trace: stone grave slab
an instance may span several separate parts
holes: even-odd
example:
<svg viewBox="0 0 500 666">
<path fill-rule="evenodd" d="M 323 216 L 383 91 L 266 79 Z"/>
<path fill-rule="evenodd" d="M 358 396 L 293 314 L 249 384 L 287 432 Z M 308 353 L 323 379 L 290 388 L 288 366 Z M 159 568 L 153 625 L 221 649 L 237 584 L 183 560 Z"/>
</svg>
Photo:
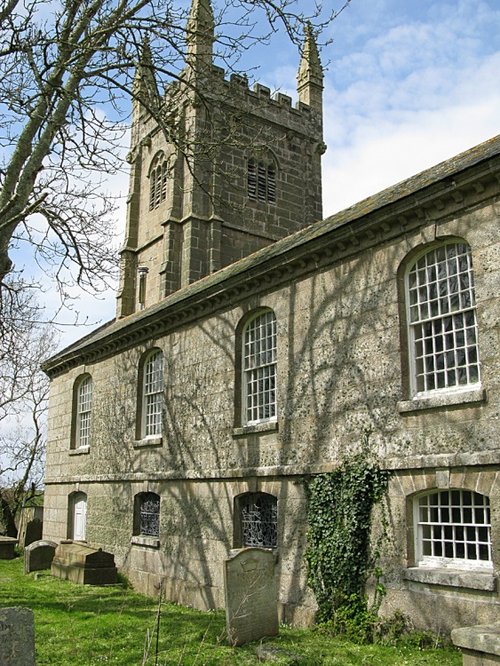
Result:
<svg viewBox="0 0 500 666">
<path fill-rule="evenodd" d="M 24 571 L 26 574 L 32 571 L 37 571 L 51 568 L 52 561 L 54 557 L 57 544 L 54 542 L 46 540 L 38 540 L 33 542 L 24 549 Z"/>
<path fill-rule="evenodd" d="M 275 572 L 276 560 L 275 554 L 270 549 L 256 548 L 245 548 L 233 556 L 225 559 L 224 566 L 226 625 L 229 644 L 236 646 L 268 636 L 277 635 L 279 630 L 277 602 L 277 588 Z"/>
<path fill-rule="evenodd" d="M 11 537 L 4 536 L 0 536 L 0 559 L 13 559 L 15 556 L 15 547 L 18 543 L 18 539 Z"/>
<path fill-rule="evenodd" d="M 114 555 L 100 549 L 94 549 L 86 545 L 69 541 L 63 541 L 57 546 L 51 566 L 51 575 L 80 584 L 100 585 L 115 584 L 117 580 L 117 571 L 114 560 Z"/>
<path fill-rule="evenodd" d="M 0 664 L 7 666 L 35 666 L 35 644 L 34 621 L 33 611 L 29 608 L 15 607 L 0 608 Z"/>
</svg>

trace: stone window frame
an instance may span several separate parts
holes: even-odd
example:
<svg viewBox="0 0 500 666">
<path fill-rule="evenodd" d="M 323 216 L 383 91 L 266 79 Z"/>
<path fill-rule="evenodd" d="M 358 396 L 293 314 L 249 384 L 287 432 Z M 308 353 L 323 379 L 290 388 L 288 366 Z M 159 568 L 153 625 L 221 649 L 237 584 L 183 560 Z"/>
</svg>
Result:
<svg viewBox="0 0 500 666">
<path fill-rule="evenodd" d="M 136 438 L 134 445 L 138 447 L 145 445 L 159 445 L 162 443 L 163 431 L 163 423 L 165 403 L 164 355 L 163 350 L 157 347 L 153 347 L 145 352 L 140 358 L 138 372 L 137 403 L 136 434 Z M 150 376 L 150 363 L 157 355 L 161 355 L 161 387 L 154 391 L 149 390 L 148 383 L 148 379 Z M 152 414 L 149 407 L 160 404 L 160 411 L 155 411 L 155 415 L 160 414 L 159 426 L 156 422 L 156 427 L 151 430 L 147 421 L 148 417 L 148 413 Z"/>
<path fill-rule="evenodd" d="M 148 206 L 150 211 L 157 209 L 167 198 L 168 177 L 170 168 L 168 160 L 163 151 L 158 151 L 151 161 L 148 173 L 149 185 L 149 201 Z"/>
<path fill-rule="evenodd" d="M 400 327 L 402 379 L 403 399 L 398 404 L 399 413 L 411 412 L 423 409 L 482 402 L 487 398 L 481 383 L 480 374 L 478 327 L 474 292 L 472 250 L 470 245 L 464 238 L 449 236 L 417 247 L 407 254 L 401 263 L 398 272 L 398 280 Z M 475 344 L 465 348 L 467 352 L 473 348 L 477 356 L 478 376 L 477 381 L 450 386 L 437 387 L 431 390 L 421 390 L 417 383 L 417 376 L 415 351 L 416 343 L 414 335 L 415 328 L 420 322 L 410 323 L 409 275 L 420 260 L 443 247 L 462 245 L 468 249 L 469 268 L 472 279 L 471 289 L 473 297 L 473 302 L 470 307 L 453 310 L 450 314 L 444 313 L 428 320 L 433 321 L 450 319 L 467 311 L 473 314 L 474 324 Z M 435 344 L 440 339 L 438 334 L 428 336 L 429 343 Z M 442 357 L 449 353 L 456 354 L 456 345 L 448 350 L 443 350 Z M 440 336 L 455 335 L 456 331 L 452 330 Z M 439 349 L 434 355 L 440 354 Z M 440 293 L 441 298 L 445 295 Z"/>
<path fill-rule="evenodd" d="M 73 384 L 72 417 L 70 445 L 71 452 L 76 453 L 85 453 L 89 451 L 91 442 L 92 426 L 93 379 L 90 373 L 86 372 L 78 376 Z M 83 405 L 87 408 L 82 409 Z"/>
<path fill-rule="evenodd" d="M 235 426 L 233 435 L 245 434 L 251 431 L 257 432 L 271 430 L 277 430 L 278 424 L 278 378 L 277 355 L 278 347 L 277 318 L 273 309 L 269 307 L 260 307 L 249 312 L 243 316 L 237 326 L 235 340 L 236 344 L 235 353 Z M 247 333 L 251 325 L 259 318 L 267 314 L 272 314 L 274 326 L 274 358 L 272 362 L 254 367 L 247 367 L 245 349 L 247 345 Z M 256 371 L 265 368 L 273 368 L 266 379 L 274 382 L 274 400 L 266 405 L 271 406 L 272 412 L 269 416 L 260 418 L 249 418 L 247 402 L 249 385 L 258 383 L 259 379 L 256 375 Z M 253 411 L 260 409 L 262 405 L 253 405 Z M 260 394 L 257 390 L 254 395 L 257 400 Z"/>
<path fill-rule="evenodd" d="M 274 495 L 269 493 L 258 491 L 254 492 L 250 491 L 239 494 L 233 498 L 233 548 L 257 547 L 268 548 L 274 550 L 278 548 L 279 539 L 278 528 L 278 498 Z M 275 514 L 273 523 L 268 531 L 267 537 L 271 531 L 271 538 L 264 544 L 257 539 L 251 537 L 250 534 L 252 527 L 249 523 L 250 516 L 244 516 L 245 509 L 252 502 L 255 506 L 256 501 L 262 501 L 268 504 L 271 512 Z M 247 531 L 247 537 L 244 536 Z"/>
<path fill-rule="evenodd" d="M 276 204 L 277 200 L 277 179 L 278 169 L 276 161 L 273 157 L 269 156 L 265 158 L 252 156 L 247 159 L 246 177 L 247 185 L 247 195 L 249 200 L 258 203 Z"/>
</svg>

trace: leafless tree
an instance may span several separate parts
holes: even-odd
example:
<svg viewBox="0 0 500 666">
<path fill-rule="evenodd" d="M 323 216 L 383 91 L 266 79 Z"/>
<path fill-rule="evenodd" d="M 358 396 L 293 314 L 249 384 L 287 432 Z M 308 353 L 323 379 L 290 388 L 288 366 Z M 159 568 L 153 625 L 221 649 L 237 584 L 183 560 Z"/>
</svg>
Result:
<svg viewBox="0 0 500 666">
<path fill-rule="evenodd" d="M 186 64 L 185 28 L 189 10 L 188 3 L 172 0 L 0 0 L 0 145 L 3 155 L 0 165 L 0 297 L 12 267 L 11 252 L 19 244 L 28 243 L 36 260 L 50 270 L 64 294 L 70 274 L 84 289 L 101 287 L 115 264 L 115 254 L 110 240 L 114 201 L 103 192 L 103 181 L 123 164 L 122 141 L 126 135 L 134 75 L 146 38 L 150 44 L 158 90 L 181 76 Z M 317 32 L 335 16 L 335 12 L 326 13 L 320 3 L 297 0 L 220 0 L 214 3 L 216 14 L 216 57 L 228 67 L 236 68 L 241 54 L 279 29 L 286 30 L 291 39 L 298 42 L 308 20 Z M 159 105 L 151 104 L 150 110 L 161 123 L 167 115 L 161 111 L 161 96 Z M 166 127 L 173 142 L 172 127 Z"/>
<path fill-rule="evenodd" d="M 20 508 L 29 505 L 39 491 L 42 479 L 42 469 L 46 437 L 45 433 L 48 390 L 48 379 L 40 369 L 40 363 L 55 350 L 55 332 L 39 322 L 40 311 L 28 292 L 9 290 L 6 299 L 10 305 L 6 313 L 11 315 L 9 324 L 0 337 L 0 521 L 3 525 L 3 530 L 10 536 L 17 536 L 17 516 Z"/>
</svg>

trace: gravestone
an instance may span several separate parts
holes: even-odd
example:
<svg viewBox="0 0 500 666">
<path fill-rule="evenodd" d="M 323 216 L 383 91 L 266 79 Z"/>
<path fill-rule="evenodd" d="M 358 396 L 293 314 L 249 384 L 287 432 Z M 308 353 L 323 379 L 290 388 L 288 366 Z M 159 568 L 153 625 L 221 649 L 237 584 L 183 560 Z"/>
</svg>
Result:
<svg viewBox="0 0 500 666">
<path fill-rule="evenodd" d="M 42 531 L 43 523 L 43 507 L 39 506 L 35 507 L 25 507 L 20 512 L 18 530 L 19 547 L 23 548 L 33 541 L 42 538 L 42 533 L 40 530 L 39 537 L 36 532 L 27 536 L 27 527 L 30 522 L 34 520 L 40 521 L 40 529 Z M 34 529 L 38 529 L 36 525 Z M 31 538 L 31 541 L 27 540 Z"/>
<path fill-rule="evenodd" d="M 11 607 L 9 608 L 0 608 L 0 664 L 7 666 L 35 666 L 35 651 L 34 618 L 32 609 L 17 607 Z"/>
<path fill-rule="evenodd" d="M 26 574 L 34 571 L 50 569 L 57 545 L 55 542 L 44 540 L 35 541 L 25 548 L 24 553 L 24 571 Z"/>
<path fill-rule="evenodd" d="M 53 576 L 81 584 L 100 585 L 115 584 L 117 580 L 117 572 L 113 554 L 101 550 L 97 550 L 85 545 L 68 541 L 63 541 L 57 546 L 51 566 L 51 572 Z"/>
<path fill-rule="evenodd" d="M 28 546 L 32 543 L 36 541 L 41 540 L 42 536 L 42 532 L 43 524 L 41 520 L 36 518 L 27 522 L 26 528 L 24 536 L 24 547 Z"/>
<path fill-rule="evenodd" d="M 277 603 L 277 589 L 275 573 L 276 559 L 275 555 L 270 549 L 256 548 L 245 548 L 233 556 L 226 559 L 224 565 L 226 624 L 228 640 L 230 644 L 236 646 L 268 636 L 277 635 L 279 629 Z"/>
<path fill-rule="evenodd" d="M 18 540 L 12 537 L 0 536 L 0 559 L 13 559 L 15 556 L 15 547 L 18 543 Z"/>
</svg>

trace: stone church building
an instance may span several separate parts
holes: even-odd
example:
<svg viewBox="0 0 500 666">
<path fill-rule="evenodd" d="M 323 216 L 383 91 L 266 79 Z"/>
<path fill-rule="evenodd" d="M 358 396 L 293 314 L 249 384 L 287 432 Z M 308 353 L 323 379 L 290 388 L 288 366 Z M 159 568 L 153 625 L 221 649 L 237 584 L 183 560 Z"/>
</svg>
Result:
<svg viewBox="0 0 500 666">
<path fill-rule="evenodd" d="M 183 78 L 164 92 L 170 121 L 188 140 L 184 150 L 170 142 L 139 102 L 134 105 L 126 238 L 121 254 L 121 275 L 116 318 L 48 360 L 44 367 L 51 380 L 43 538 L 80 540 L 109 551 L 138 589 L 156 595 L 162 584 L 166 598 L 205 609 L 224 606 L 223 561 L 232 549 L 256 544 L 276 550 L 281 620 L 306 625 L 314 616 L 315 602 L 305 582 L 306 510 L 304 478 L 334 469 L 340 462 L 367 446 L 383 468 L 393 470 L 388 496 L 389 537 L 382 552 L 387 612 L 398 608 L 412 616 L 417 625 L 443 629 L 498 620 L 500 553 L 500 469 L 499 465 L 500 371 L 499 306 L 500 136 L 417 175 L 322 221 L 321 201 L 322 107 L 323 74 L 314 38 L 307 33 L 298 74 L 298 103 L 259 84 L 250 90 L 245 77 L 229 77 L 212 63 L 213 21 L 209 0 L 193 0 L 187 31 L 188 63 Z M 158 95 L 147 46 L 135 82 L 137 97 Z"/>
</svg>

